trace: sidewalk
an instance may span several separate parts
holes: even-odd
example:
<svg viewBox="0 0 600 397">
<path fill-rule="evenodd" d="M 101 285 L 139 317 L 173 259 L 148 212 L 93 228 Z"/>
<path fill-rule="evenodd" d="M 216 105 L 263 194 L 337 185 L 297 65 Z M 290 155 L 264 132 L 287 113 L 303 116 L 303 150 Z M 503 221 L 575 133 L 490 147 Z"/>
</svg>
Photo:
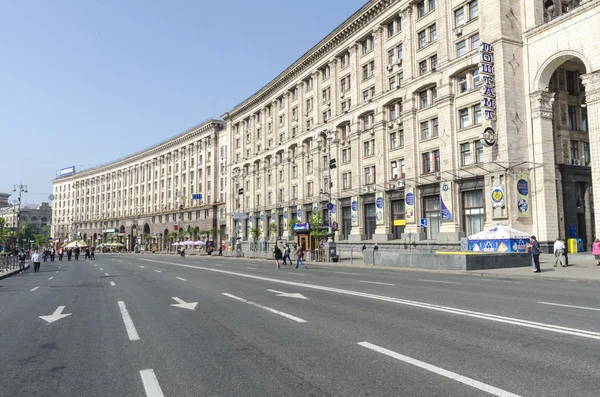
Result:
<svg viewBox="0 0 600 397">
<path fill-rule="evenodd" d="M 551 254 L 542 254 L 540 257 L 540 263 L 541 273 L 532 273 L 532 267 L 509 268 L 488 270 L 479 270 L 466 272 L 469 274 L 475 275 L 511 278 L 544 279 L 549 280 L 569 281 L 593 283 L 600 283 L 600 266 L 596 266 L 596 261 L 591 253 L 588 252 L 584 253 L 568 254 L 569 262 L 569 267 L 554 267 L 555 257 Z"/>
<path fill-rule="evenodd" d="M 17 265 L 16 269 L 13 269 L 5 271 L 0 271 L 0 280 L 13 275 L 18 274 L 19 274 L 20 270 L 18 266 Z M 26 267 L 26 270 L 30 268 L 30 267 L 29 263 L 26 262 L 25 269 Z"/>
</svg>

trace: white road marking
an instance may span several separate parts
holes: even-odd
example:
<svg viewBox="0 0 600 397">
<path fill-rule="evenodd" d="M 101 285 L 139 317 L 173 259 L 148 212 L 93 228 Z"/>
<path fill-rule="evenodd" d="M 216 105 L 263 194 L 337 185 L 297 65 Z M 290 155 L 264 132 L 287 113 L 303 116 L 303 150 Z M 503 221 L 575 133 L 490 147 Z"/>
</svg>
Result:
<svg viewBox="0 0 600 397">
<path fill-rule="evenodd" d="M 155 270 L 156 271 L 154 272 L 161 273 L 163 272 L 159 270 Z"/>
<path fill-rule="evenodd" d="M 94 266 L 97 267 L 96 263 Z"/>
<path fill-rule="evenodd" d="M 115 287 L 114 286 L 116 285 L 114 281 L 110 281 L 111 286 Z"/>
<path fill-rule="evenodd" d="M 51 280 L 55 277 L 49 277 L 48 281 L 49 280 Z"/>
<path fill-rule="evenodd" d="M 33 288 L 29 291 L 34 291 L 38 289 L 40 287 L 38 286 L 37 286 Z"/>
<path fill-rule="evenodd" d="M 118 261 L 121 263 L 123 263 L 123 261 L 121 260 Z"/>
<path fill-rule="evenodd" d="M 146 268 L 143 266 L 138 266 L 141 268 Z"/>
<path fill-rule="evenodd" d="M 119 308 L 125 325 L 129 340 L 134 341 L 140 340 L 140 339 L 134 324 L 123 301 L 118 301 Z"/>
<path fill-rule="evenodd" d="M 418 281 L 425 282 L 435 283 L 452 284 L 460 285 L 462 283 L 456 282 L 442 281 L 436 280 L 418 279 Z"/>
<path fill-rule="evenodd" d="M 272 292 L 278 294 L 277 296 L 288 297 L 292 298 L 303 299 L 307 300 L 310 299 L 306 297 L 299 293 L 287 293 L 271 289 L 267 289 L 267 291 Z"/>
<path fill-rule="evenodd" d="M 59 271 L 56 271 L 56 273 L 59 273 Z"/>
<path fill-rule="evenodd" d="M 180 277 L 176 277 L 177 279 L 183 281 L 188 281 L 185 279 Z"/>
<path fill-rule="evenodd" d="M 223 293 L 223 295 L 234 299 L 248 304 L 257 307 L 271 312 L 282 316 L 286 318 L 290 319 L 299 323 L 306 323 L 307 321 L 289 314 L 261 305 L 233 295 L 227 293 Z"/>
<path fill-rule="evenodd" d="M 600 333 L 597 332 L 565 327 L 502 316 L 427 303 L 385 296 L 329 287 L 318 285 L 265 277 L 249 274 L 241 273 L 225 270 L 169 262 L 146 259 L 139 259 L 146 261 L 167 264 L 173 266 L 183 267 L 230 275 L 281 284 L 318 290 L 390 302 L 415 307 L 458 315 L 514 325 L 558 333 L 600 340 Z"/>
<path fill-rule="evenodd" d="M 370 343 L 368 342 L 359 342 L 358 345 L 359 345 L 372 350 L 396 359 L 448 378 L 499 397 L 520 397 L 520 396 L 473 379 L 421 361 L 392 351 Z"/>
<path fill-rule="evenodd" d="M 365 281 L 360 280 L 359 282 L 364 283 L 372 284 L 383 285 L 389 286 L 393 286 L 396 284 L 385 283 L 381 282 Z"/>
<path fill-rule="evenodd" d="M 105 276 L 109 276 L 109 274 L 107 273 L 105 273 Z"/>
<path fill-rule="evenodd" d="M 256 268 L 254 267 L 247 266 L 244 268 L 252 270 L 256 270 Z"/>
<path fill-rule="evenodd" d="M 585 307 L 581 306 L 577 306 L 561 304 L 546 302 L 537 302 L 540 304 L 558 306 L 563 307 L 574 308 L 579 309 L 596 311 L 600 311 L 600 308 Z"/>
<path fill-rule="evenodd" d="M 181 299 L 177 297 L 171 297 L 177 302 L 179 303 L 175 304 L 171 304 L 171 306 L 178 307 L 190 310 L 194 310 L 198 303 L 199 302 L 186 302 Z"/>
<path fill-rule="evenodd" d="M 307 274 L 302 273 L 295 271 L 297 272 L 291 271 L 287 272 L 289 274 L 293 274 L 303 276 L 307 276 Z"/>
<path fill-rule="evenodd" d="M 140 373 L 146 394 L 147 397 L 165 397 L 161 389 L 153 369 L 146 369 L 140 371 Z"/>
<path fill-rule="evenodd" d="M 62 313 L 63 309 L 64 310 L 65 306 L 59 306 L 52 315 L 44 316 L 38 316 L 49 323 L 51 323 L 71 315 L 73 313 L 63 314 Z"/>
<path fill-rule="evenodd" d="M 103 268 L 99 268 L 100 271 L 103 271 Z"/>
<path fill-rule="evenodd" d="M 352 275 L 357 275 L 355 276 L 361 275 L 357 273 L 343 272 L 333 272 L 337 274 Z"/>
</svg>

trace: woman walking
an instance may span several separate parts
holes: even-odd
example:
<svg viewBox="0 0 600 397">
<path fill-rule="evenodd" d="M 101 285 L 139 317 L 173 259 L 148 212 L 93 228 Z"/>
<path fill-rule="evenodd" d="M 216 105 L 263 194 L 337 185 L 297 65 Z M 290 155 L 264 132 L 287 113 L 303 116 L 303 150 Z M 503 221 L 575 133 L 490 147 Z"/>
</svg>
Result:
<svg viewBox="0 0 600 397">
<path fill-rule="evenodd" d="M 283 255 L 281 250 L 277 244 L 275 246 L 274 253 L 274 257 L 276 262 L 277 268 L 278 269 L 280 268 L 280 264 L 279 262 L 282 258 Z"/>
<path fill-rule="evenodd" d="M 594 255 L 596 262 L 597 266 L 600 266 L 600 239 L 597 238 L 594 242 L 593 245 L 592 254 Z"/>
<path fill-rule="evenodd" d="M 302 246 L 300 244 L 296 252 L 296 264 L 295 268 L 297 269 L 300 263 L 301 264 L 306 268 L 306 264 L 303 262 L 304 250 Z"/>
</svg>

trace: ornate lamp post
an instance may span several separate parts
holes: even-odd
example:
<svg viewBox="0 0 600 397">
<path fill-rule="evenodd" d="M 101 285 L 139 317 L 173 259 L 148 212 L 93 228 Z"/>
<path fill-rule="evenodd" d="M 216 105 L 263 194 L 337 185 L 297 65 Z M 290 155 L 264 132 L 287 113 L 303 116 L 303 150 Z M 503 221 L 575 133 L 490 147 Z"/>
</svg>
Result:
<svg viewBox="0 0 600 397">
<path fill-rule="evenodd" d="M 19 192 L 18 199 L 17 221 L 17 237 L 16 241 L 17 247 L 15 248 L 19 248 L 20 224 L 20 217 L 21 199 L 22 193 L 27 193 L 27 186 L 22 184 L 15 184 L 13 190 L 13 192 Z"/>
</svg>

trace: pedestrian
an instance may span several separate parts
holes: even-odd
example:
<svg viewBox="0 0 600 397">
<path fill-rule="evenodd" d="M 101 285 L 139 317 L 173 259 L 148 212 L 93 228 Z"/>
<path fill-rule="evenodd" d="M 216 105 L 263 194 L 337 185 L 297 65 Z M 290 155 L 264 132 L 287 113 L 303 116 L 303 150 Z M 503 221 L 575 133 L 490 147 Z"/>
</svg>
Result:
<svg viewBox="0 0 600 397">
<path fill-rule="evenodd" d="M 54 262 L 55 258 L 56 251 L 55 250 L 53 246 L 50 251 L 50 256 L 51 262 Z"/>
<path fill-rule="evenodd" d="M 366 249 L 366 244 L 363 244 L 362 249 L 363 253 Z"/>
<path fill-rule="evenodd" d="M 90 251 L 90 259 L 95 260 L 95 249 L 93 246 Z"/>
<path fill-rule="evenodd" d="M 68 248 L 67 253 L 68 262 L 69 261 L 71 261 L 71 258 L 73 253 L 71 248 Z"/>
<path fill-rule="evenodd" d="M 27 255 L 25 251 L 21 249 L 20 251 L 19 249 L 18 257 L 19 263 L 20 273 L 23 273 L 25 270 L 25 262 L 27 258 Z"/>
<path fill-rule="evenodd" d="M 41 254 L 37 252 L 39 251 L 37 250 L 35 250 L 31 257 L 31 260 L 34 266 L 34 272 L 38 272 L 40 270 Z"/>
<path fill-rule="evenodd" d="M 279 262 L 282 258 L 282 252 L 278 245 L 276 243 L 274 251 L 274 256 L 276 263 L 277 269 L 281 268 L 280 267 L 280 263 Z"/>
<path fill-rule="evenodd" d="M 288 244 L 286 244 L 284 248 L 282 261 L 285 266 L 286 264 L 286 260 L 288 260 L 291 267 L 293 264 L 293 263 L 291 259 L 291 252 L 290 248 Z"/>
<path fill-rule="evenodd" d="M 566 248 L 565 244 L 562 240 L 558 239 L 554 242 L 553 250 L 554 248 L 555 262 L 554 267 L 556 267 L 560 263 L 561 267 L 566 267 L 565 260 L 565 252 Z"/>
<path fill-rule="evenodd" d="M 600 239 L 596 238 L 593 244 L 592 250 L 592 254 L 594 255 L 596 262 L 597 266 L 600 266 Z"/>
<path fill-rule="evenodd" d="M 218 256 L 222 256 L 222 245 L 221 247 L 220 245 L 219 250 Z"/>
<path fill-rule="evenodd" d="M 64 253 L 64 251 L 62 247 L 60 247 L 58 251 L 59 261 L 63 262 L 62 261 Z"/>
<path fill-rule="evenodd" d="M 81 251 L 79 247 L 77 246 L 75 249 L 75 260 L 78 261 L 80 254 Z"/>
<path fill-rule="evenodd" d="M 300 245 L 297 250 L 296 253 L 296 264 L 295 268 L 297 269 L 300 263 L 301 264 L 306 268 L 306 264 L 303 261 L 304 254 L 304 250 L 302 246 Z"/>
<path fill-rule="evenodd" d="M 84 251 L 85 253 L 85 257 L 83 258 L 87 261 L 90 257 L 90 252 L 89 247 L 86 247 Z"/>
<path fill-rule="evenodd" d="M 43 261 L 46 262 L 47 262 L 47 261 L 49 254 L 49 253 L 48 249 L 44 249 L 43 252 Z"/>
<path fill-rule="evenodd" d="M 535 236 L 531 236 L 530 240 L 531 242 L 530 246 L 530 250 L 532 257 L 533 263 L 533 267 L 534 267 L 532 271 L 536 273 L 540 273 L 541 272 L 539 259 L 541 252 L 540 245 Z"/>
</svg>

